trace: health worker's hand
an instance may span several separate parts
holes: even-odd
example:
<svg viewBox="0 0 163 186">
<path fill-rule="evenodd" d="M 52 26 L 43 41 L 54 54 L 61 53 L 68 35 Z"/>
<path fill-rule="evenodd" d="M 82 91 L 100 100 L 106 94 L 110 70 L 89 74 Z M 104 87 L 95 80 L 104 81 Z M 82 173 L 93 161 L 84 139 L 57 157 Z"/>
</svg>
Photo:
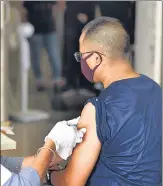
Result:
<svg viewBox="0 0 163 186">
<path fill-rule="evenodd" d="M 56 150 L 58 154 L 62 159 L 66 160 L 72 153 L 73 149 L 76 145 L 77 143 L 81 143 L 83 139 L 84 134 L 86 133 L 86 129 L 84 128 L 77 130 L 77 126 L 79 119 L 79 117 L 72 120 L 66 121 L 64 121 L 58 122 L 53 128 L 47 136 L 46 135 L 45 141 L 46 143 L 47 138 L 53 140 L 56 146 Z"/>
</svg>

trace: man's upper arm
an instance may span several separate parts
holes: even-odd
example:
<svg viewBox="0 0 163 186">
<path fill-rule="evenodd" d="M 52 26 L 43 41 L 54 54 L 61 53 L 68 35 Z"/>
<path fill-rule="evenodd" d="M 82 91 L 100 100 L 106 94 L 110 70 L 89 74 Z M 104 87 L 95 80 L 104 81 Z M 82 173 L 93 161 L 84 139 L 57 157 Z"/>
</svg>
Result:
<svg viewBox="0 0 163 186">
<path fill-rule="evenodd" d="M 84 137 L 84 141 L 80 144 L 74 149 L 72 157 L 68 164 L 68 165 L 65 171 L 65 179 L 66 183 L 70 186 L 84 186 L 94 167 L 98 158 L 101 148 L 101 144 L 97 136 L 96 129 L 96 121 L 95 117 L 96 113 L 95 108 L 91 103 L 88 103 L 84 108 L 82 112 L 80 120 L 78 126 L 78 128 L 87 128 L 87 131 Z"/>
</svg>

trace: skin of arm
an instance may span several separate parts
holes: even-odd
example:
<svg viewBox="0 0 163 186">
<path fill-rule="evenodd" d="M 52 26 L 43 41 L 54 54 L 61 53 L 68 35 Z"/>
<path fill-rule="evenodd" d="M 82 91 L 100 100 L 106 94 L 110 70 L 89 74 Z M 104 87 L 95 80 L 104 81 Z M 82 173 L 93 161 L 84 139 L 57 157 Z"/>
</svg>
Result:
<svg viewBox="0 0 163 186">
<path fill-rule="evenodd" d="M 37 156 L 33 162 L 31 166 L 33 168 L 36 170 L 40 178 L 41 182 L 43 181 L 48 168 L 51 161 L 53 157 L 53 153 L 50 150 L 46 149 L 42 149 Z M 51 149 L 55 151 L 55 143 L 51 140 L 49 138 L 43 147 L 46 147 Z"/>
<path fill-rule="evenodd" d="M 54 155 L 54 153 L 47 149 L 41 149 L 37 156 L 33 161 L 31 164 L 30 160 L 29 162 L 30 156 L 28 160 L 30 165 L 26 165 L 27 167 L 27 169 L 22 169 L 19 174 L 12 174 L 11 176 L 4 185 L 14 185 L 12 186 L 19 185 L 40 185 L 40 182 L 43 182 L 44 178 L 50 163 Z M 55 151 L 55 144 L 51 139 L 47 139 L 46 142 L 43 147 L 49 148 Z M 53 161 L 55 162 L 55 158 Z M 34 172 L 31 171 L 35 170 L 34 171 Z"/>
<path fill-rule="evenodd" d="M 24 158 L 22 164 L 21 169 L 26 168 L 24 167 L 28 167 L 32 165 L 34 160 L 35 160 L 35 155 L 31 156 L 29 156 Z M 54 161 L 55 159 L 54 163 L 53 167 L 54 166 L 62 162 L 63 161 L 65 161 L 56 153 L 55 157 Z"/>
<path fill-rule="evenodd" d="M 84 186 L 86 183 L 95 165 L 100 153 L 101 148 L 101 144 L 97 136 L 96 127 L 95 111 L 95 107 L 90 103 L 88 103 L 84 108 L 81 114 L 81 117 L 78 126 L 79 129 L 83 127 L 87 129 L 87 133 L 85 134 L 83 142 L 77 146 L 74 150 L 71 158 L 66 169 L 64 171 L 60 172 L 52 172 L 51 177 L 52 183 L 56 186 Z"/>
<path fill-rule="evenodd" d="M 23 160 L 22 168 L 24 168 L 28 166 L 29 167 L 34 168 L 37 172 L 40 178 L 41 182 L 43 181 L 46 173 L 49 167 L 49 165 L 53 157 L 53 153 L 50 150 L 46 149 L 42 149 L 37 156 L 37 157 L 32 156 L 30 157 L 25 158 L 24 162 Z M 51 139 L 47 139 L 47 140 L 43 147 L 51 148 L 51 149 L 55 151 L 55 144 Z M 57 164 L 60 159 L 61 161 L 61 159 L 56 152 L 54 159 L 54 164 Z"/>
</svg>

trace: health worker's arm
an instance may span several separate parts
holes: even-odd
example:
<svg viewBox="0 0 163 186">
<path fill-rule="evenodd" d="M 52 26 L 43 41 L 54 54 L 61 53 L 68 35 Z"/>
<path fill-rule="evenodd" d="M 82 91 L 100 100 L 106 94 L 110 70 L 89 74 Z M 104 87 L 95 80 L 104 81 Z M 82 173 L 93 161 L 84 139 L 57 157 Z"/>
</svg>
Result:
<svg viewBox="0 0 163 186">
<path fill-rule="evenodd" d="M 33 162 L 30 166 L 22 169 L 19 174 L 12 174 L 11 178 L 3 185 L 6 186 L 20 186 L 18 185 L 25 186 L 40 186 L 40 185 L 44 178 L 48 168 L 53 156 L 53 153 L 47 149 L 42 149 Z M 55 152 L 55 146 L 54 142 L 50 139 L 48 139 L 45 144 L 44 147 L 46 147 L 54 150 Z"/>
<path fill-rule="evenodd" d="M 11 172 L 18 173 L 19 173 L 22 166 L 22 165 L 24 158 L 22 157 L 10 157 L 2 156 L 1 159 L 1 164 Z"/>
<path fill-rule="evenodd" d="M 68 165 L 64 171 L 60 172 L 52 172 L 51 177 L 52 183 L 56 186 L 84 186 L 86 183 L 95 165 L 99 155 L 101 148 L 101 144 L 97 136 L 96 127 L 96 121 L 95 117 L 96 113 L 95 108 L 91 103 L 88 103 L 84 108 L 81 114 L 81 116 L 80 120 L 78 124 L 78 128 L 86 128 L 87 130 L 86 134 L 85 134 L 83 142 L 76 147 L 73 152 L 71 159 L 68 164 Z"/>
</svg>

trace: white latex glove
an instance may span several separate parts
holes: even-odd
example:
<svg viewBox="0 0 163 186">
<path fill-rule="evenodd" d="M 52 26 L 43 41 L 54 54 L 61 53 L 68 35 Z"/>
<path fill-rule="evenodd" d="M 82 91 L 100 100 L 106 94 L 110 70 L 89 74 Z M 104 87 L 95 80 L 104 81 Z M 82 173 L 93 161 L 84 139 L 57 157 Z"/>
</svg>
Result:
<svg viewBox="0 0 163 186">
<path fill-rule="evenodd" d="M 86 132 L 86 129 L 84 128 L 77 130 L 77 127 L 76 127 L 79 120 L 79 118 L 77 118 L 72 120 L 66 121 L 62 121 L 57 123 L 46 137 L 45 140 L 45 142 L 47 138 L 49 138 L 54 141 L 56 146 L 56 150 L 58 154 L 62 159 L 66 160 L 72 153 L 73 149 L 76 145 L 77 143 L 81 143 L 83 137 Z"/>
<path fill-rule="evenodd" d="M 67 122 L 68 125 L 74 128 L 74 130 L 78 132 L 76 143 L 81 143 L 83 139 L 84 133 L 85 135 L 86 130 L 87 129 L 83 128 L 77 131 L 77 127 L 76 127 L 78 122 L 80 118 L 81 117 L 79 117 L 68 121 Z M 58 155 L 61 157 L 63 158 L 61 159 L 67 160 L 67 159 L 72 153 L 73 149 L 72 147 L 68 147 L 66 148 L 61 146 L 57 151 Z M 76 145 L 75 143 L 75 145 L 74 148 Z"/>
</svg>

